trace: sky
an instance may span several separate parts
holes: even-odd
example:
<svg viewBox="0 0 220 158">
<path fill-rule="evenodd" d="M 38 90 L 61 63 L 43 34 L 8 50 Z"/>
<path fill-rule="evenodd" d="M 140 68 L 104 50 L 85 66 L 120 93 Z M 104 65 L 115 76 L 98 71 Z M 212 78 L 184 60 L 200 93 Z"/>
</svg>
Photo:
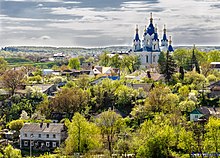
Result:
<svg viewBox="0 0 220 158">
<path fill-rule="evenodd" d="M 173 46 L 184 45 L 220 45 L 220 0 L 147 0 L 143 1 L 135 0 L 0 0 L 0 47 L 7 46 L 56 46 L 79 47 L 96 47 L 132 45 L 136 25 L 138 25 L 141 38 L 142 38 L 144 27 L 149 25 L 150 12 L 153 13 L 154 24 L 157 24 L 160 39 L 162 36 L 163 25 L 166 24 L 167 30 L 167 34 L 172 36 Z"/>
</svg>

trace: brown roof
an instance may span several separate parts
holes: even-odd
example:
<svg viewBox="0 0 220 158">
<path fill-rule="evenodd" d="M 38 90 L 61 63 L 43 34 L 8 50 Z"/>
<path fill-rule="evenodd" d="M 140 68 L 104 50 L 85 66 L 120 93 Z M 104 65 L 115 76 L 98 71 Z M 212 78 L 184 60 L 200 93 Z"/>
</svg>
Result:
<svg viewBox="0 0 220 158">
<path fill-rule="evenodd" d="M 43 124 L 39 123 L 25 123 L 23 127 L 21 128 L 20 132 L 38 132 L 53 133 L 59 133 L 63 130 L 64 126 L 64 124 L 60 123 L 41 123 Z"/>
</svg>

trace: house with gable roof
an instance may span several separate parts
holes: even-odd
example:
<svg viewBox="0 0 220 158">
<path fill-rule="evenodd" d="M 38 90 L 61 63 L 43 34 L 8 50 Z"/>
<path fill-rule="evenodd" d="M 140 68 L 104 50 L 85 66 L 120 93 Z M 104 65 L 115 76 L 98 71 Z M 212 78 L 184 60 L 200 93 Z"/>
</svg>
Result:
<svg viewBox="0 0 220 158">
<path fill-rule="evenodd" d="M 67 137 L 67 131 L 65 125 L 61 123 L 25 123 L 23 127 L 20 130 L 20 148 L 23 149 L 32 147 L 35 150 L 44 150 L 42 151 L 48 150 L 55 149 L 55 148 L 60 146 L 60 145 Z"/>
</svg>

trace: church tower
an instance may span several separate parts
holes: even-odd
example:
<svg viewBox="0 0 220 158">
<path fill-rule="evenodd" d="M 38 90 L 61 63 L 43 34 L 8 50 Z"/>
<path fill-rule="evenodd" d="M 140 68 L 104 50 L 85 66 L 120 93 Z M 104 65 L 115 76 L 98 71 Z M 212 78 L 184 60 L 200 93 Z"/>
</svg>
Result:
<svg viewBox="0 0 220 158">
<path fill-rule="evenodd" d="M 169 43 L 168 50 L 170 53 L 174 52 L 174 50 L 172 46 L 172 43 L 171 36 L 169 36 Z"/>
<path fill-rule="evenodd" d="M 133 46 L 134 48 L 133 47 L 134 52 L 140 51 L 141 49 L 141 42 L 139 37 L 138 28 L 138 24 L 136 27 L 136 32 L 135 37 L 133 41 Z"/>
<path fill-rule="evenodd" d="M 143 41 L 143 50 L 146 51 L 152 51 L 152 41 L 154 37 L 154 36 L 155 29 L 153 25 L 153 20 L 152 13 L 150 13 L 150 23 L 147 29 L 146 28 L 146 32 L 144 32 Z"/>
<path fill-rule="evenodd" d="M 155 28 L 154 31 L 155 29 L 154 36 L 154 37 L 152 41 L 152 50 L 153 52 L 158 51 L 160 51 L 159 42 L 159 40 L 157 31 L 157 27 L 155 24 Z"/>
<path fill-rule="evenodd" d="M 161 41 L 161 46 L 164 47 L 168 47 L 168 40 L 166 34 L 166 26 L 164 24 L 163 35 L 163 39 Z"/>
</svg>

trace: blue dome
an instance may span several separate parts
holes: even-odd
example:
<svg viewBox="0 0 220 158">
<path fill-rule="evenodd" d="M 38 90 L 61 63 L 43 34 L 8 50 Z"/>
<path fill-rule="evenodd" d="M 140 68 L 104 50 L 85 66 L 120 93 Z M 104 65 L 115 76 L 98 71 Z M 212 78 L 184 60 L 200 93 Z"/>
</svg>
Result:
<svg viewBox="0 0 220 158">
<path fill-rule="evenodd" d="M 158 34 L 156 33 L 154 33 L 154 40 L 160 40 L 158 38 Z"/>
<path fill-rule="evenodd" d="M 165 33 L 164 33 L 162 41 L 163 40 L 164 41 L 168 41 L 168 40 Z"/>
<path fill-rule="evenodd" d="M 139 36 L 139 35 L 140 34 L 136 33 L 134 41 L 135 40 L 136 41 L 140 41 Z"/>
<path fill-rule="evenodd" d="M 172 46 L 170 45 L 169 44 L 168 49 L 169 52 L 173 52 L 174 50 Z"/>
<path fill-rule="evenodd" d="M 151 22 L 147 29 L 147 32 L 150 36 L 155 32 L 154 27 L 152 23 Z"/>
</svg>

